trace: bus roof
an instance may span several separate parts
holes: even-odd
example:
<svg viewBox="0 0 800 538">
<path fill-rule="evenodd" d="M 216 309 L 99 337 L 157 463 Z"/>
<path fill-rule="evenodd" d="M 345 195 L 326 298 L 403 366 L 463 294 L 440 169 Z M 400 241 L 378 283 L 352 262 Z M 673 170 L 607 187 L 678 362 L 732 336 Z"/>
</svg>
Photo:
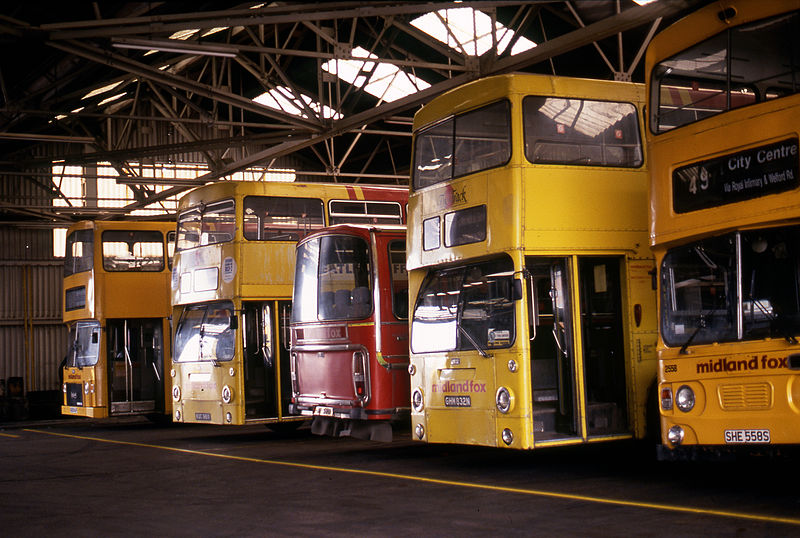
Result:
<svg viewBox="0 0 800 538">
<path fill-rule="evenodd" d="M 487 103 L 499 100 L 513 94 L 585 98 L 643 103 L 644 99 L 644 85 L 635 83 L 533 74 L 508 74 L 483 78 L 460 86 L 434 98 L 418 111 L 414 118 L 413 131 L 417 130 L 423 126 L 447 117 L 470 110 Z"/>
<path fill-rule="evenodd" d="M 67 234 L 71 233 L 76 230 L 92 229 L 97 230 L 153 230 L 168 231 L 175 230 L 176 224 L 174 220 L 155 220 L 151 221 L 137 220 L 112 221 L 100 220 L 82 220 L 74 223 L 68 228 Z"/>
<path fill-rule="evenodd" d="M 316 237 L 328 235 L 349 235 L 366 236 L 372 232 L 381 234 L 386 233 L 402 234 L 404 237 L 406 232 L 406 226 L 394 224 L 336 224 L 316 231 L 308 235 L 298 242 L 298 245 Z"/>
<path fill-rule="evenodd" d="M 307 197 L 320 197 L 328 199 L 343 199 L 364 200 L 368 194 L 370 200 L 382 200 L 397 201 L 398 197 L 406 199 L 408 194 L 408 186 L 403 186 L 333 183 L 323 183 L 281 182 L 221 181 L 196 187 L 180 198 L 179 209 L 183 209 L 204 203 L 208 203 L 228 198 L 251 195 L 258 196 L 284 196 Z"/>
</svg>

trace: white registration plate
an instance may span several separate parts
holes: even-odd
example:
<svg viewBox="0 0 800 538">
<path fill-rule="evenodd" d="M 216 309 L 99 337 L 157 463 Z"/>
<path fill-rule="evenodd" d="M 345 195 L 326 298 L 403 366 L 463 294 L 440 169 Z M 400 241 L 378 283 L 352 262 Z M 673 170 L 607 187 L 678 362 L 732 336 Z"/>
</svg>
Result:
<svg viewBox="0 0 800 538">
<path fill-rule="evenodd" d="M 463 396 L 444 396 L 445 407 L 471 407 L 471 397 L 467 395 Z"/>
<path fill-rule="evenodd" d="M 736 430 L 725 430 L 724 435 L 725 444 L 769 444 L 771 441 L 770 430 L 766 429 L 738 429 Z"/>
<path fill-rule="evenodd" d="M 334 411 L 332 407 L 322 406 L 318 406 L 314 408 L 314 415 L 325 416 L 332 416 L 334 415 Z"/>
</svg>

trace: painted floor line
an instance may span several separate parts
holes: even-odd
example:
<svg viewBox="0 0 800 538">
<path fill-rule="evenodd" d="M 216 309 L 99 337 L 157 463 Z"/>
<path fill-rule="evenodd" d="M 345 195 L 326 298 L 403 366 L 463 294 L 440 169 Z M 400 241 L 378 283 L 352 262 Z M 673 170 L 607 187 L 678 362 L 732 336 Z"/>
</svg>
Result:
<svg viewBox="0 0 800 538">
<path fill-rule="evenodd" d="M 0 436 L 5 437 L 15 438 L 19 438 L 21 436 L 14 434 L 10 434 L 0 433 Z"/>
<path fill-rule="evenodd" d="M 346 473 L 403 480 L 429 484 L 441 485 L 517 494 L 618 506 L 641 508 L 701 515 L 741 519 L 755 521 L 786 524 L 800 526 L 800 518 L 795 518 L 699 508 L 675 505 L 625 500 L 531 489 L 484 484 L 376 471 L 263 459 L 223 454 L 165 446 L 84 436 L 31 429 L 25 429 L 27 432 L 114 444 L 158 449 L 166 451 L 247 462 L 322 471 Z"/>
</svg>

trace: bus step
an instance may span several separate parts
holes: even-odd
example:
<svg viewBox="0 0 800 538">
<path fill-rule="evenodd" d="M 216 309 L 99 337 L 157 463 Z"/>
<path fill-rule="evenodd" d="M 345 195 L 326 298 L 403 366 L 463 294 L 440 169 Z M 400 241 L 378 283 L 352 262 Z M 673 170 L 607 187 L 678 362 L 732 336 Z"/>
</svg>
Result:
<svg viewBox="0 0 800 538">
<path fill-rule="evenodd" d="M 536 408 L 533 410 L 534 418 L 534 432 L 555 431 L 555 408 Z"/>
<path fill-rule="evenodd" d="M 589 434 L 623 431 L 626 427 L 624 415 L 615 403 L 607 402 L 599 402 L 597 403 L 589 403 L 587 406 L 587 420 Z"/>
</svg>

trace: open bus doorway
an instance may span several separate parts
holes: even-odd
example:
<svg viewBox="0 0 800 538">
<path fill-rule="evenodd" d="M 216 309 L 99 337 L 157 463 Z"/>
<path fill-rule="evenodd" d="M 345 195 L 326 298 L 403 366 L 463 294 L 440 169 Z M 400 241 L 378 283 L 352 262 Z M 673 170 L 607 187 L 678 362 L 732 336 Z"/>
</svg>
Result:
<svg viewBox="0 0 800 538">
<path fill-rule="evenodd" d="M 110 415 L 118 415 L 152 413 L 163 407 L 163 339 L 161 319 L 112 319 L 107 321 L 106 334 L 108 350 L 109 375 Z"/>
<path fill-rule="evenodd" d="M 627 433 L 628 428 L 625 386 L 623 322 L 621 308 L 620 259 L 612 257 L 589 257 L 571 258 L 528 258 L 527 269 L 532 277 L 535 294 L 531 310 L 535 329 L 531 343 L 531 373 L 534 437 L 536 442 Z M 580 319 L 575 319 L 576 300 Z M 584 387 L 583 395 L 579 394 L 581 379 Z M 577 263 L 577 273 L 573 273 L 573 263 Z"/>
</svg>

